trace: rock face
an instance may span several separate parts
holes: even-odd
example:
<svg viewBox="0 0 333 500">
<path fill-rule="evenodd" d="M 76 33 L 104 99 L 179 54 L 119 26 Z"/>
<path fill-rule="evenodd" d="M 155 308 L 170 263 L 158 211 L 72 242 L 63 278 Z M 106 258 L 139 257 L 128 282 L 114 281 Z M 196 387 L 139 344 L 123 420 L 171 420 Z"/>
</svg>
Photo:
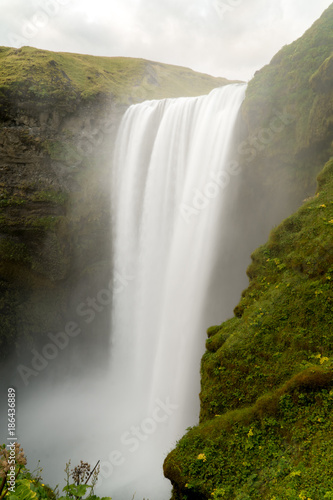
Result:
<svg viewBox="0 0 333 500">
<path fill-rule="evenodd" d="M 1 303 L 0 350 L 2 361 L 13 355 L 18 364 L 31 356 L 31 349 L 45 345 L 48 333 L 61 331 L 68 321 L 77 320 L 77 307 L 90 296 L 92 300 L 100 290 L 107 289 L 111 278 L 110 262 L 110 199 L 109 188 L 113 146 L 118 125 L 125 110 L 131 103 L 150 98 L 173 97 L 204 94 L 216 87 L 230 82 L 224 79 L 196 73 L 188 69 L 140 60 L 125 58 L 104 58 L 71 54 L 59 54 L 26 47 L 15 49 L 1 47 L 0 52 L 0 279 Z M 82 350 L 78 364 L 82 367 L 95 360 L 93 346 L 99 343 L 99 353 L 109 341 L 109 307 L 96 311 L 96 320 L 83 330 Z"/>
<path fill-rule="evenodd" d="M 333 86 L 332 58 L 333 36 L 333 4 L 317 22 L 297 41 L 281 50 L 268 65 L 258 72 L 249 84 L 243 107 L 244 132 L 240 139 L 239 162 L 243 168 L 241 195 L 243 215 L 236 218 L 237 229 L 252 238 L 258 224 L 266 232 L 265 220 L 281 220 L 291 209 L 298 210 L 275 228 L 266 243 L 252 254 L 252 263 L 248 269 L 250 283 L 230 320 L 208 329 L 208 338 L 201 366 L 200 423 L 185 435 L 165 460 L 164 473 L 174 484 L 174 500 L 191 499 L 315 499 L 330 498 L 333 494 L 333 479 L 324 472 L 332 466 L 332 396 L 333 392 L 332 351 L 333 189 L 332 178 Z"/>
<path fill-rule="evenodd" d="M 8 298 L 5 305 L 10 326 L 3 324 L 5 331 L 1 334 L 2 352 L 5 356 L 17 341 L 26 339 L 32 345 L 48 331 L 56 331 L 61 327 L 70 312 L 69 304 L 78 278 L 82 279 L 86 268 L 104 260 L 109 250 L 108 232 L 109 226 L 109 196 L 106 187 L 114 131 L 122 111 L 119 107 L 113 111 L 111 103 L 103 102 L 78 106 L 75 113 L 62 113 L 48 108 L 47 102 L 43 111 L 28 114 L 27 109 L 21 114 L 22 105 L 18 107 L 14 123 L 4 122 L 0 131 L 1 157 L 0 175 L 1 191 L 1 217 L 0 221 L 1 239 L 1 284 Z M 17 297 L 18 307 L 13 306 L 12 296 Z"/>
</svg>

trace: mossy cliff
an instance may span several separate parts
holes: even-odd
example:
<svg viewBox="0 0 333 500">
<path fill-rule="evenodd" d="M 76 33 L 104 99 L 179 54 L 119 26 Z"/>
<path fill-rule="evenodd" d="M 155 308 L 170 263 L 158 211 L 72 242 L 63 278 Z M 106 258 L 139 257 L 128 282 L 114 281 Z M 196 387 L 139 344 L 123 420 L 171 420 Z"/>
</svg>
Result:
<svg viewBox="0 0 333 500">
<path fill-rule="evenodd" d="M 260 212 L 281 203 L 280 214 L 287 209 L 283 204 L 288 200 L 300 208 L 271 231 L 268 241 L 253 252 L 248 274 L 250 282 L 234 312 L 234 317 L 217 326 L 208 329 L 208 338 L 201 366 L 201 409 L 199 425 L 190 429 L 164 461 L 164 473 L 174 483 L 173 500 L 194 500 L 215 499 L 320 500 L 333 498 L 333 284 L 333 150 L 332 143 L 333 121 L 333 72 L 332 59 L 333 37 L 333 4 L 319 20 L 297 41 L 281 50 L 266 67 L 257 73 L 249 85 L 243 108 L 244 133 L 239 151 L 244 178 L 243 195 L 244 206 L 251 205 L 258 192 L 257 181 L 264 185 L 263 194 L 254 209 L 258 224 L 263 218 Z M 239 228 L 247 230 L 246 225 L 239 220 Z"/>
<path fill-rule="evenodd" d="M 110 280 L 110 244 L 109 223 L 110 217 L 109 176 L 114 138 L 119 121 L 129 104 L 149 98 L 188 96 L 207 93 L 214 88 L 229 82 L 224 79 L 196 73 L 189 69 L 130 58 L 108 58 L 51 52 L 27 47 L 16 49 L 0 47 L 0 281 L 1 301 L 0 352 L 3 360 L 16 351 L 19 361 L 38 344 L 45 345 L 45 333 L 61 331 L 68 320 L 77 320 L 76 307 L 88 297 L 95 297 L 99 290 L 107 288 Z M 86 327 L 85 334 L 92 348 L 96 344 L 97 336 L 102 336 L 100 346 L 109 341 L 109 309 L 105 307 L 91 327 Z M 94 361 L 94 349 L 83 348 L 77 363 L 82 367 L 89 360 Z"/>
<path fill-rule="evenodd" d="M 288 215 L 302 203 L 303 199 L 314 194 L 316 187 L 316 177 L 329 157 L 332 139 L 333 117 L 332 56 L 333 42 L 333 8 L 331 5 L 305 34 L 298 40 L 280 50 L 273 58 L 270 64 L 258 71 L 249 83 L 242 111 L 244 123 L 244 135 L 238 146 L 239 160 L 244 172 L 243 181 L 246 186 L 244 195 L 252 206 L 256 205 L 258 177 L 264 194 L 259 212 L 265 212 L 264 218 L 258 213 L 258 222 L 265 225 L 265 220 L 270 221 L 277 215 L 277 222 Z"/>
</svg>

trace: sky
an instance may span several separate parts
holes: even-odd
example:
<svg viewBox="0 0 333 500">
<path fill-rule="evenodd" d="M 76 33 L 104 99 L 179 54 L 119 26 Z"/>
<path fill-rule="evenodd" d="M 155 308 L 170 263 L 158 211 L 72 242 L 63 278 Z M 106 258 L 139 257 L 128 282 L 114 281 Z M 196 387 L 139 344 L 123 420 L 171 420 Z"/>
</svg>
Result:
<svg viewBox="0 0 333 500">
<path fill-rule="evenodd" d="M 301 36 L 333 1 L 331 0 L 51 0 L 0 0 L 0 45 L 18 47 L 26 45 L 54 51 L 72 52 L 104 56 L 121 56 L 136 57 L 188 67 L 201 72 L 233 79 L 250 80 L 255 72 L 268 63 L 278 50 Z"/>
</svg>

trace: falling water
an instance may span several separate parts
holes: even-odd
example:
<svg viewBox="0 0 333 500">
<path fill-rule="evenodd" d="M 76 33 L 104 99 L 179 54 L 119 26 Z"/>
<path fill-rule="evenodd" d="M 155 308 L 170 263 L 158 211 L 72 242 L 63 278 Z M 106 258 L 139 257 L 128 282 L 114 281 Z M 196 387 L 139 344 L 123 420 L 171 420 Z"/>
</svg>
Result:
<svg viewBox="0 0 333 500">
<path fill-rule="evenodd" d="M 223 249 L 223 234 L 228 239 L 228 221 L 225 214 L 228 186 L 238 173 L 237 164 L 232 159 L 231 145 L 239 109 L 245 93 L 246 85 L 232 85 L 213 90 L 208 96 L 146 102 L 130 107 L 122 121 L 117 140 L 112 185 L 113 213 L 113 256 L 115 273 L 122 278 L 122 287 L 116 290 L 113 312 L 111 381 L 115 381 L 120 389 L 120 399 L 114 401 L 123 428 L 122 443 L 129 453 L 122 471 L 126 483 L 133 481 L 133 487 L 139 500 L 143 497 L 159 500 L 169 499 L 170 485 L 162 477 L 163 458 L 188 426 L 195 424 L 198 418 L 200 381 L 199 376 L 200 358 L 204 351 L 205 331 L 210 324 L 221 321 L 221 303 L 207 306 L 215 266 Z M 221 283 L 220 287 L 226 288 L 230 284 Z"/>
</svg>

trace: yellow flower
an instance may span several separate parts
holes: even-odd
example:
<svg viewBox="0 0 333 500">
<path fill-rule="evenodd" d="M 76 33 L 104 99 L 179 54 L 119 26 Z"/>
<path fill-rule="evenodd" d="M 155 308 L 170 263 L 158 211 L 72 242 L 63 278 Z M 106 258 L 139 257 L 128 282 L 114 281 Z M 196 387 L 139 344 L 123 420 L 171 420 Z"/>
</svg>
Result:
<svg viewBox="0 0 333 500">
<path fill-rule="evenodd" d="M 251 427 L 248 433 L 248 437 L 254 436 L 252 435 L 254 434 L 253 431 Z"/>
<path fill-rule="evenodd" d="M 333 220 L 332 218 L 329 222 L 328 220 L 328 223 L 333 224 Z"/>
<path fill-rule="evenodd" d="M 311 500 L 309 497 L 308 498 L 304 492 L 302 492 L 299 494 L 299 498 L 302 500 Z"/>
<path fill-rule="evenodd" d="M 198 460 L 202 460 L 204 463 L 207 459 L 204 453 L 200 453 L 197 457 Z"/>
<path fill-rule="evenodd" d="M 327 357 L 322 357 L 320 360 L 320 364 L 322 364 L 329 360 L 329 358 Z"/>
</svg>

